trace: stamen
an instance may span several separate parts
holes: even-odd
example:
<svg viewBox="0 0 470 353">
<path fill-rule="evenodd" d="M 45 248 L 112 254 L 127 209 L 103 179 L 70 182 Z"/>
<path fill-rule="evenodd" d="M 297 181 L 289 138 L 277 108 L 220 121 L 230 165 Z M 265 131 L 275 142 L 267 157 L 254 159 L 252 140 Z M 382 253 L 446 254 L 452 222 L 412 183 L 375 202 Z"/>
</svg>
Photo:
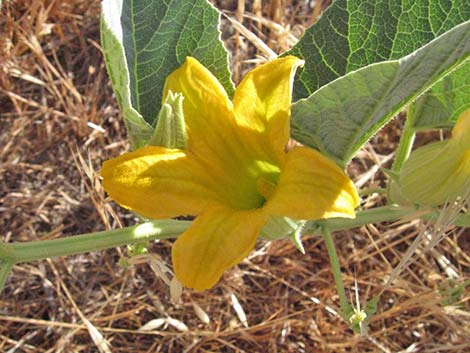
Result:
<svg viewBox="0 0 470 353">
<path fill-rule="evenodd" d="M 276 185 L 276 184 L 270 181 L 263 177 L 259 177 L 257 181 L 257 189 L 260 194 L 267 200 L 271 197 L 274 192 Z"/>
</svg>

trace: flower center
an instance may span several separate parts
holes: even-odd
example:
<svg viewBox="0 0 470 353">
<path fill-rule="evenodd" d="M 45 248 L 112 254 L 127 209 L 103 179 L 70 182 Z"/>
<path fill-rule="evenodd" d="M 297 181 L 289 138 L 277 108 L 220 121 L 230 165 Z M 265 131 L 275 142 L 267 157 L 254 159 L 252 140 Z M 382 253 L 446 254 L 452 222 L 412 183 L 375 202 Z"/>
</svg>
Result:
<svg viewBox="0 0 470 353">
<path fill-rule="evenodd" d="M 257 183 L 257 189 L 258 191 L 265 200 L 269 199 L 272 195 L 275 189 L 276 185 L 275 183 L 267 179 L 263 176 L 262 176 L 258 178 Z"/>
<path fill-rule="evenodd" d="M 244 210 L 261 208 L 274 192 L 280 171 L 278 167 L 268 162 L 259 160 L 254 160 L 243 167 L 239 165 L 237 170 L 231 175 L 235 175 L 233 187 L 229 187 L 225 186 L 224 193 L 226 193 L 232 206 L 237 209 Z"/>
</svg>

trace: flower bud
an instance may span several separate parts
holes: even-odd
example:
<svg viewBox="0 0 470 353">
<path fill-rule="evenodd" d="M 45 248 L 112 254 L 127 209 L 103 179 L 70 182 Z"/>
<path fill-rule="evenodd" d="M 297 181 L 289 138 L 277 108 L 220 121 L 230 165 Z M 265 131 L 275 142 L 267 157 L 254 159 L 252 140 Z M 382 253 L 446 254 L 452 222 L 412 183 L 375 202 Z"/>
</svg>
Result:
<svg viewBox="0 0 470 353">
<path fill-rule="evenodd" d="M 419 148 L 412 152 L 409 158 L 403 165 L 399 178 L 402 194 L 411 201 L 420 205 L 433 206 L 437 206 L 466 195 L 470 186 L 470 109 L 461 114 L 453 130 L 451 138 L 447 140 L 430 144 Z"/>
<path fill-rule="evenodd" d="M 183 100 L 184 98 L 182 94 L 169 91 L 167 96 L 158 115 L 157 124 L 152 137 L 148 145 L 160 146 L 168 148 L 175 148 L 183 150 L 187 148 L 187 141 L 186 130 L 183 111 Z"/>
</svg>

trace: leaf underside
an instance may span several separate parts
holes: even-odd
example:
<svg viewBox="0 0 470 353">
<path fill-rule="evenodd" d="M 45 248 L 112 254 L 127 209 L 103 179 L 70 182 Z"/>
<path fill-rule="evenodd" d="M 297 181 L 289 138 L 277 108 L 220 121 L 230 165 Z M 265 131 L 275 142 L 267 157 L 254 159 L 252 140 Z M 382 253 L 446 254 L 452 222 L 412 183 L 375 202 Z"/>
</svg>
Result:
<svg viewBox="0 0 470 353">
<path fill-rule="evenodd" d="M 442 128 L 451 129 L 462 112 L 470 107 L 470 62 L 467 62 L 437 83 L 427 92 L 418 98 L 415 103 L 412 125 L 414 129 L 418 130 Z"/>
<path fill-rule="evenodd" d="M 339 164 L 344 165 L 353 157 L 357 150 L 403 107 L 431 87 L 440 79 L 463 63 L 470 56 L 470 21 L 457 26 L 413 53 L 401 59 L 383 62 L 371 65 L 350 73 L 324 86 L 306 99 L 299 100 L 292 107 L 292 133 L 295 138 L 306 145 L 316 148 L 336 160 Z"/>
</svg>

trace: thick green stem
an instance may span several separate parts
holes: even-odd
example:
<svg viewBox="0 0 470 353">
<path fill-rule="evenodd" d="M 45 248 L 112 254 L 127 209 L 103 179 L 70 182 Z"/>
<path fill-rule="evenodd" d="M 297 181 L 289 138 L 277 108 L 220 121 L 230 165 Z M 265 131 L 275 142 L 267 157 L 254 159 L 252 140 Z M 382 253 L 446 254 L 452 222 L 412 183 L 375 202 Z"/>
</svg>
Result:
<svg viewBox="0 0 470 353">
<path fill-rule="evenodd" d="M 346 295 L 342 278 L 340 266 L 335 246 L 329 229 L 323 226 L 323 236 L 328 253 L 337 290 L 339 296 L 342 314 L 343 318 L 347 321 L 349 317 L 352 310 L 352 307 L 348 301 Z"/>
<path fill-rule="evenodd" d="M 416 208 L 398 206 L 396 205 L 387 205 L 389 206 L 380 207 L 363 211 L 356 212 L 356 218 L 352 219 L 342 218 L 334 218 L 317 221 L 308 222 L 305 227 L 303 233 L 314 233 L 319 231 L 319 229 L 326 227 L 332 232 L 350 229 L 373 223 L 377 223 L 397 220 L 405 216 L 408 216 L 414 212 L 416 212 Z M 422 216 L 421 212 L 417 217 Z"/>
<path fill-rule="evenodd" d="M 47 258 L 92 252 L 114 247 L 159 239 L 176 238 L 188 228 L 191 222 L 174 220 L 160 220 L 145 223 L 135 226 L 114 230 L 86 234 L 50 240 L 44 240 L 21 243 L 0 243 L 0 259 L 9 264 L 39 260 Z M 340 218 L 309 222 L 305 226 L 303 233 L 315 233 L 326 227 L 331 232 L 354 228 L 369 224 L 396 220 L 409 215 L 417 211 L 416 218 L 424 216 L 422 212 L 410 207 L 403 207 L 391 205 L 373 209 L 358 212 L 355 219 Z M 463 215 L 458 217 L 454 223 L 458 226 L 470 227 L 470 216 Z M 431 212 L 423 217 L 432 217 Z"/>
<path fill-rule="evenodd" d="M 1 253 L 8 254 L 8 259 L 10 262 L 17 263 L 43 259 L 47 258 L 92 252 L 109 248 L 135 243 L 160 239 L 177 237 L 188 228 L 191 222 L 187 221 L 167 220 L 162 220 L 158 221 L 148 222 L 139 225 L 115 230 L 91 233 L 68 237 L 50 240 L 35 241 L 23 243 L 17 243 L 1 244 L 2 249 Z"/>
</svg>

